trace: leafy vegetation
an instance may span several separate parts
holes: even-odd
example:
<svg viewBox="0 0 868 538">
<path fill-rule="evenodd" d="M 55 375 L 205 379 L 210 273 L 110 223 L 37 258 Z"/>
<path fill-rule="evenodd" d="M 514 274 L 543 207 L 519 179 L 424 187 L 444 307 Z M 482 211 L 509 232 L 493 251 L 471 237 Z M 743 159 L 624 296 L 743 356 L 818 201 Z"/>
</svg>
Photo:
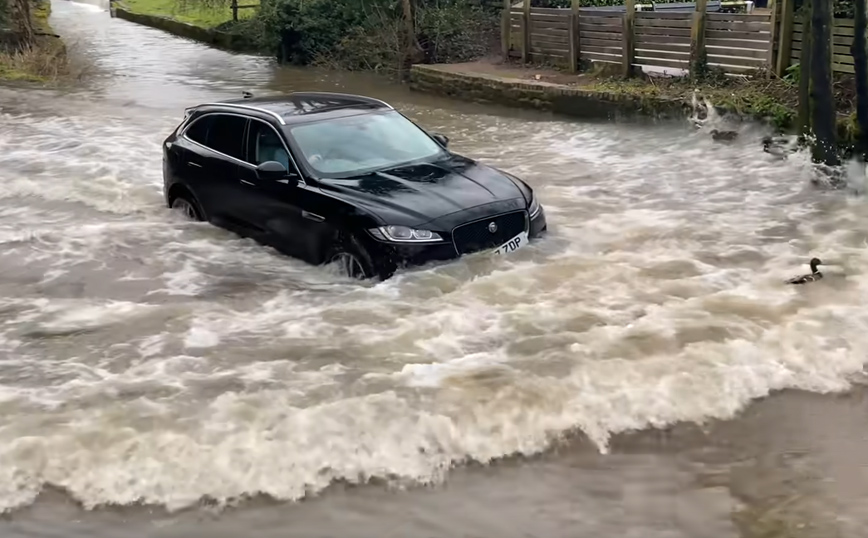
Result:
<svg viewBox="0 0 868 538">
<path fill-rule="evenodd" d="M 229 0 L 122 0 L 129 10 L 136 13 L 166 17 L 205 28 L 217 27 L 230 21 L 232 17 Z M 240 9 L 239 14 L 239 19 L 247 19 L 255 16 L 256 9 Z M 259 0 L 239 0 L 240 5 L 253 5 L 258 4 Z"/>
<path fill-rule="evenodd" d="M 9 26 L 10 33 L 17 28 L 19 33 L 23 27 L 28 27 L 29 39 L 22 39 L 20 34 L 11 33 L 18 38 L 15 45 L 0 50 L 0 80 L 18 82 L 32 82 L 46 84 L 56 83 L 67 78 L 72 71 L 65 46 L 59 39 L 51 37 L 52 31 L 48 21 L 50 14 L 50 2 L 46 0 L 30 0 L 25 9 L 11 10 L 9 0 L 0 0 L 0 24 Z M 15 13 L 29 13 L 29 21 L 14 20 Z M 34 36 L 33 31 L 43 35 Z"/>
<path fill-rule="evenodd" d="M 392 0 L 264 0 L 257 16 L 247 21 L 233 25 L 234 30 L 245 34 L 263 50 L 273 52 L 281 61 L 303 65 L 314 64 L 346 69 L 361 69 L 392 70 L 398 68 L 405 49 L 404 17 L 401 4 Z M 480 5 L 462 0 L 416 0 L 414 17 L 417 39 L 428 63 L 467 61 L 483 55 L 495 45 L 499 36 L 499 14 Z"/>
</svg>

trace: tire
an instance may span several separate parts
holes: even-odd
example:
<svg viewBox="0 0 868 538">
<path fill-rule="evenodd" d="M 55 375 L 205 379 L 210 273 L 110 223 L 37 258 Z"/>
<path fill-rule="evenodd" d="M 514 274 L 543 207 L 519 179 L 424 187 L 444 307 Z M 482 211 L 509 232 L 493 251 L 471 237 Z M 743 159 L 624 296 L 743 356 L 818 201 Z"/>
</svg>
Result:
<svg viewBox="0 0 868 538">
<path fill-rule="evenodd" d="M 374 263 L 370 255 L 358 239 L 351 235 L 338 238 L 333 247 L 329 251 L 325 259 L 325 265 L 337 264 L 341 275 L 350 278 L 365 280 L 378 276 L 378 272 Z"/>
<path fill-rule="evenodd" d="M 172 202 L 171 207 L 172 210 L 180 212 L 187 219 L 200 222 L 204 220 L 197 204 L 186 195 L 182 194 L 176 197 Z"/>
</svg>

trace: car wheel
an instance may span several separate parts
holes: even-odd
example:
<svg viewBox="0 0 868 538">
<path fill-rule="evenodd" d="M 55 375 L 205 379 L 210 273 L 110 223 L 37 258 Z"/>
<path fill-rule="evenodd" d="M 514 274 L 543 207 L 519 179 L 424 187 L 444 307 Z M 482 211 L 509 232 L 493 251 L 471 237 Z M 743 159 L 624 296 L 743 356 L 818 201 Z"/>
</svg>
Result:
<svg viewBox="0 0 868 538">
<path fill-rule="evenodd" d="M 195 204 L 185 196 L 181 195 L 174 199 L 171 205 L 171 209 L 177 211 L 190 220 L 199 221 L 203 220 L 198 209 Z"/>
<path fill-rule="evenodd" d="M 355 237 L 349 236 L 338 241 L 337 243 L 331 250 L 326 258 L 326 264 L 330 265 L 335 264 L 342 275 L 350 278 L 362 280 L 372 278 L 376 273 L 373 262 L 369 254 L 364 247 Z"/>
</svg>

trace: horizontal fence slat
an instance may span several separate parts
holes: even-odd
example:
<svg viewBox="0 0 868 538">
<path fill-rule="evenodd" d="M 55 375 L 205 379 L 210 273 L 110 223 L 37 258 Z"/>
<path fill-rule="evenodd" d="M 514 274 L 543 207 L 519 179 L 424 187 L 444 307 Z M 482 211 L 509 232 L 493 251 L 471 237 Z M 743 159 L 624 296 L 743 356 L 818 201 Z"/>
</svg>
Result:
<svg viewBox="0 0 868 538">
<path fill-rule="evenodd" d="M 539 46 L 532 44 L 530 49 L 531 53 L 536 54 L 542 54 L 546 55 L 564 57 L 568 57 L 569 54 L 569 50 Z"/>
<path fill-rule="evenodd" d="M 707 55 L 708 63 L 724 64 L 738 66 L 752 66 L 759 67 L 765 65 L 765 60 L 755 58 L 735 57 L 737 56 L 710 54 Z"/>
<path fill-rule="evenodd" d="M 569 29 L 562 29 L 540 28 L 531 26 L 531 34 L 537 34 L 563 38 L 564 39 L 568 39 L 569 35 Z"/>
<path fill-rule="evenodd" d="M 706 40 L 706 47 L 720 47 L 746 49 L 768 51 L 770 44 L 770 40 L 760 41 L 739 40 L 727 39 L 710 38 Z"/>
<path fill-rule="evenodd" d="M 689 28 L 669 28 L 647 27 L 635 27 L 635 35 L 669 35 L 686 37 L 690 37 L 691 31 Z"/>
<path fill-rule="evenodd" d="M 730 65 L 716 64 L 709 62 L 709 65 L 722 69 L 728 74 L 742 75 L 746 75 L 750 76 L 758 71 L 758 67 L 753 67 Z"/>
<path fill-rule="evenodd" d="M 707 47 L 707 54 L 712 55 L 722 55 L 746 58 L 751 58 L 765 60 L 769 59 L 769 51 L 731 48 L 727 47 Z"/>
<path fill-rule="evenodd" d="M 540 61 L 555 64 L 563 64 L 568 62 L 568 59 L 562 56 L 558 56 L 540 53 L 531 52 L 530 55 L 532 61 Z"/>
<path fill-rule="evenodd" d="M 838 64 L 842 64 L 851 65 L 855 64 L 854 58 L 848 54 L 833 54 L 833 63 Z"/>
<path fill-rule="evenodd" d="M 569 16 L 571 10 L 568 8 L 545 8 L 531 7 L 531 15 L 540 15 L 559 16 L 563 17 L 565 16 Z"/>
<path fill-rule="evenodd" d="M 691 28 L 692 24 L 692 19 L 685 19 L 681 20 L 675 19 L 646 19 L 637 17 L 635 20 L 635 26 L 638 27 L 645 26 L 660 27 L 683 28 Z"/>
<path fill-rule="evenodd" d="M 707 30 L 729 30 L 745 32 L 770 32 L 771 26 L 768 22 L 763 23 L 759 22 L 736 22 L 714 21 L 707 21 Z"/>
<path fill-rule="evenodd" d="M 636 13 L 636 19 L 679 19 L 692 20 L 692 12 L 650 12 L 640 11 Z"/>
<path fill-rule="evenodd" d="M 855 74 L 855 68 L 853 65 L 843 64 L 833 64 L 833 69 L 837 72 L 841 72 L 851 74 Z"/>
<path fill-rule="evenodd" d="M 623 31 L 623 24 L 613 25 L 596 25 L 582 24 L 580 21 L 580 33 L 583 33 L 587 31 L 594 32 L 601 32 L 616 33 L 620 35 Z"/>
<path fill-rule="evenodd" d="M 590 17 L 580 16 L 579 18 L 580 24 L 591 25 L 623 25 L 623 16 L 601 18 L 603 17 Z"/>
<path fill-rule="evenodd" d="M 623 48 L 615 47 L 605 47 L 585 46 L 583 45 L 580 50 L 581 51 L 604 54 L 621 55 L 623 52 Z"/>
<path fill-rule="evenodd" d="M 767 32 L 747 32 L 724 30 L 706 30 L 706 39 L 712 39 L 716 38 L 725 39 L 733 39 L 756 40 L 760 39 L 767 40 L 771 40 L 771 33 Z"/>
<path fill-rule="evenodd" d="M 542 21 L 538 19 L 531 17 L 531 28 L 559 29 L 568 30 L 569 26 L 568 21 Z"/>
<path fill-rule="evenodd" d="M 634 60 L 634 65 L 670 68 L 687 70 L 689 67 L 689 63 L 679 61 L 662 59 L 641 57 L 637 56 Z"/>
<path fill-rule="evenodd" d="M 534 46 L 562 49 L 563 50 L 569 50 L 569 42 L 552 41 L 547 39 L 542 39 L 537 37 L 531 36 L 531 44 Z"/>
<path fill-rule="evenodd" d="M 587 38 L 592 39 L 618 41 L 622 41 L 622 33 L 610 33 L 587 31 L 589 32 L 584 32 L 580 30 L 579 36 L 583 40 Z"/>
<path fill-rule="evenodd" d="M 589 52 L 581 51 L 580 53 L 582 58 L 595 61 L 599 61 L 613 63 L 621 63 L 622 60 L 621 55 L 609 55 Z"/>
<path fill-rule="evenodd" d="M 642 51 L 640 54 L 637 50 L 636 56 L 640 56 L 644 58 L 675 60 L 687 62 L 689 61 L 689 50 L 681 52 L 651 51 Z"/>
<path fill-rule="evenodd" d="M 622 47 L 623 45 L 621 41 L 609 40 L 583 39 L 580 40 L 581 49 L 585 49 L 587 47 L 603 47 L 607 48 L 618 47 Z"/>
<path fill-rule="evenodd" d="M 730 13 L 707 13 L 707 21 L 727 21 L 764 22 L 768 23 L 771 19 L 771 14 L 752 14 Z"/>
<path fill-rule="evenodd" d="M 644 35 L 640 36 L 635 36 L 635 44 L 651 44 L 655 43 L 668 44 L 690 44 L 690 37 L 670 36 L 651 36 Z"/>
</svg>

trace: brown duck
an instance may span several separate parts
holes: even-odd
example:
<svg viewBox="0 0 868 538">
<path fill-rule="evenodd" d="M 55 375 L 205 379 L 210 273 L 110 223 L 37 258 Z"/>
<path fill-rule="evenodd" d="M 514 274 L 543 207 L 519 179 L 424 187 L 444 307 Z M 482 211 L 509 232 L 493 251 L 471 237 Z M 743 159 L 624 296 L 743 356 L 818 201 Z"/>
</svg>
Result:
<svg viewBox="0 0 868 538">
<path fill-rule="evenodd" d="M 791 278 L 786 282 L 789 284 L 803 284 L 819 280 L 823 278 L 823 274 L 816 268 L 823 263 L 817 258 L 811 258 L 810 263 L 811 273 Z"/>
<path fill-rule="evenodd" d="M 738 132 L 734 131 L 719 131 L 715 129 L 711 131 L 712 139 L 716 141 L 732 141 L 738 136 Z"/>
</svg>

